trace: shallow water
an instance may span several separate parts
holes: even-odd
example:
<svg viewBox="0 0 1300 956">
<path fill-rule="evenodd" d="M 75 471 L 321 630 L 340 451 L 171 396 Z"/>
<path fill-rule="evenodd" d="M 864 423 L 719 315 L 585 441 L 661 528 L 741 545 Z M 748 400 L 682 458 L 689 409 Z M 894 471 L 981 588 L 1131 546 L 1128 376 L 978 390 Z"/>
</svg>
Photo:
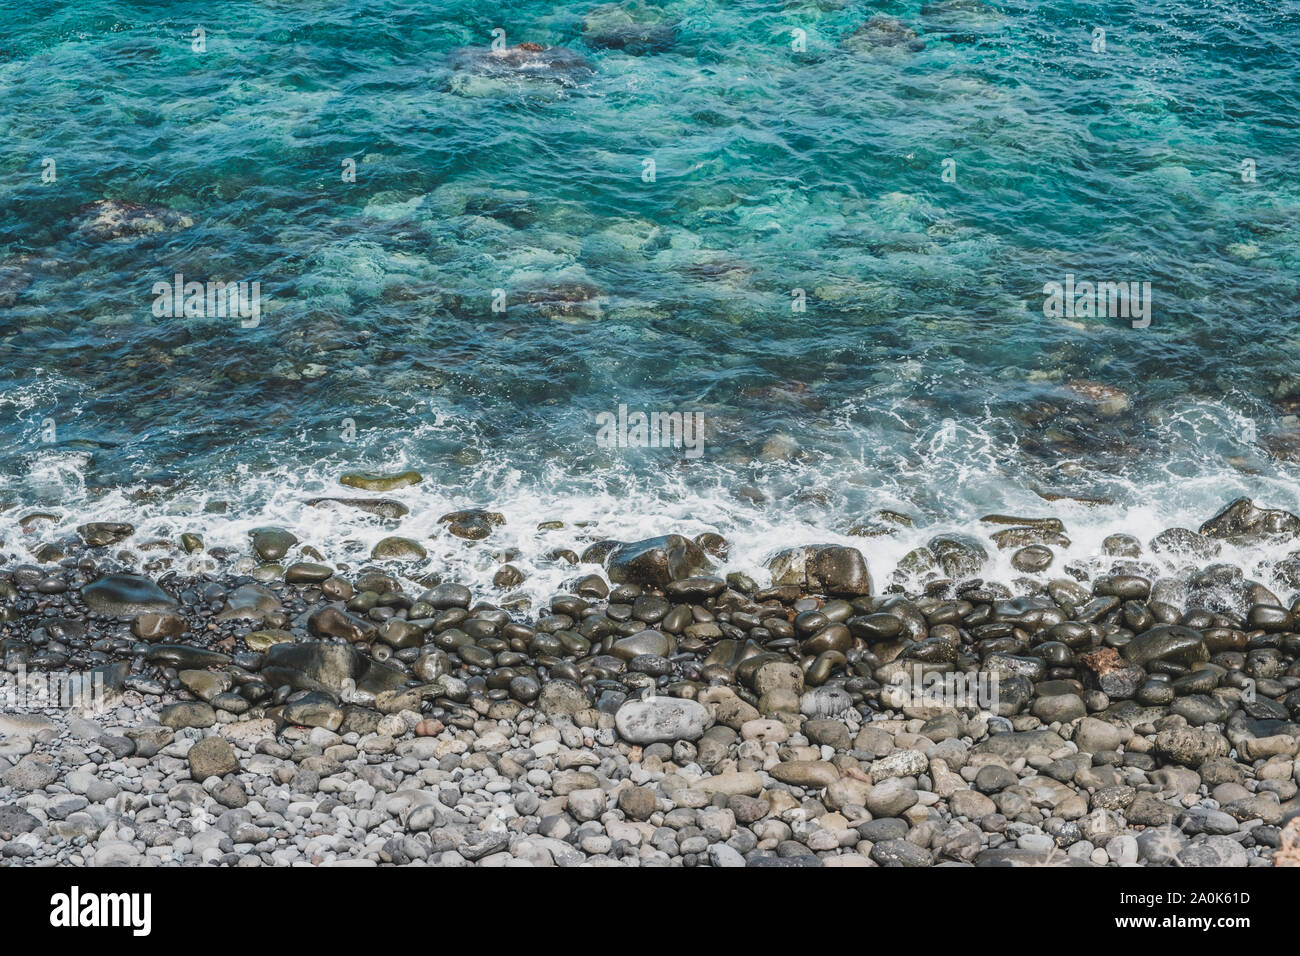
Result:
<svg viewBox="0 0 1300 956">
<path fill-rule="evenodd" d="M 517 548 L 539 596 L 573 573 L 539 556 L 593 537 L 718 530 L 733 542 L 734 568 L 755 568 L 775 547 L 813 539 L 857 542 L 878 574 L 918 541 L 996 510 L 1060 515 L 1083 555 L 1107 532 L 1196 526 L 1240 493 L 1272 507 L 1300 510 L 1294 455 L 1300 454 L 1300 326 L 1297 322 L 1300 2 L 1188 2 L 922 5 L 821 2 L 784 4 L 670 2 L 651 7 L 677 28 L 668 48 L 637 54 L 594 46 L 582 23 L 596 3 L 497 5 L 488 3 L 172 4 L 161 21 L 152 5 L 96 2 L 53 13 L 13 9 L 0 45 L 0 259 L 31 278 L 0 318 L 0 502 L 0 539 L 13 560 L 54 532 L 24 535 L 15 520 L 33 507 L 54 508 L 65 530 L 92 516 L 135 522 L 140 541 L 190 530 L 243 549 L 247 528 L 280 523 L 335 557 L 356 559 L 382 534 L 435 535 L 438 515 L 461 506 L 490 506 L 508 517 L 487 548 L 440 537 L 429 564 L 486 582 L 498 548 Z M 352 468 L 420 469 L 426 481 L 396 494 L 414 510 L 396 527 L 302 506 Z M 151 287 L 178 272 L 193 280 L 260 281 L 263 312 L 255 329 L 220 317 L 155 318 Z M 1043 285 L 1066 278 L 1151 282 L 1152 320 L 1045 317 Z M 704 413 L 705 450 L 600 448 L 595 416 L 618 409 Z M 135 240 L 96 243 L 75 235 L 80 205 L 109 197 L 183 211 L 195 226 Z M 497 26 L 510 41 L 568 48 L 591 68 L 523 75 L 477 70 L 458 50 L 487 47 Z M 919 32 L 925 49 L 854 52 L 841 44 L 874 14 L 893 15 Z M 881 507 L 910 513 L 918 526 L 891 539 L 845 538 L 848 529 Z M 1104 408 L 1066 385 L 1080 380 L 1120 390 Z M 193 28 L 206 28 L 206 52 L 191 50 Z M 45 157 L 56 160 L 56 182 L 40 181 Z M 793 28 L 806 31 L 806 52 L 791 50 Z M 1095 27 L 1106 29 L 1106 52 L 1092 51 Z M 804 289 L 807 311 L 792 312 L 793 289 Z M 550 518 L 570 528 L 536 532 Z"/>
</svg>

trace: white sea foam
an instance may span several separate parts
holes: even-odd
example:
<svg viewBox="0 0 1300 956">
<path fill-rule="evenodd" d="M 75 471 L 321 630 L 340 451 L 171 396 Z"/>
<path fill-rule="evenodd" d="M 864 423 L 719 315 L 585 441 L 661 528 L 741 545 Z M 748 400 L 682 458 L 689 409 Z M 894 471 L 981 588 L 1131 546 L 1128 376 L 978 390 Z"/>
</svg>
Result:
<svg viewBox="0 0 1300 956">
<path fill-rule="evenodd" d="M 560 548 L 578 552 L 599 538 L 634 540 L 670 533 L 720 532 L 731 545 L 721 572 L 742 571 L 766 583 L 765 560 L 782 548 L 825 541 L 861 548 L 880 590 L 904 555 L 939 533 L 958 532 L 981 538 L 991 556 L 983 576 L 1006 583 L 1021 576 L 987 538 L 1001 528 L 977 521 L 988 512 L 1062 519 L 1071 541 L 1044 576 L 1058 577 L 1067 563 L 1103 561 L 1102 540 L 1119 531 L 1145 542 L 1167 527 L 1197 528 L 1232 498 L 1250 495 L 1262 506 L 1300 511 L 1300 487 L 1284 467 L 1257 473 L 1185 459 L 1135 477 L 1119 473 L 1088 484 L 1105 489 L 1105 501 L 1045 500 L 1036 492 L 1037 480 L 1018 480 L 1002 443 L 1005 421 L 935 422 L 915 434 L 912 448 L 885 455 L 770 463 L 757 474 L 721 464 L 710 464 L 707 481 L 669 469 L 650 471 L 628 467 L 578 474 L 554 460 L 537 475 L 526 475 L 509 459 L 487 452 L 471 478 L 444 484 L 433 475 L 418 485 L 380 494 L 342 487 L 336 480 L 349 466 L 330 458 L 309 469 L 260 470 L 246 463 L 213 485 L 131 486 L 91 492 L 83 475 L 89 453 L 44 449 L 31 452 L 28 474 L 8 477 L 0 491 L 19 504 L 0 515 L 0 538 L 10 561 L 31 561 L 34 549 L 88 521 L 130 521 L 138 530 L 119 550 L 132 551 L 159 539 L 175 542 L 186 531 L 202 534 L 206 545 L 249 554 L 249 532 L 264 525 L 286 528 L 333 561 L 360 568 L 379 539 L 394 534 L 416 539 L 428 548 L 428 561 L 401 566 L 401 575 L 413 581 L 432 573 L 468 584 L 484 599 L 499 597 L 490 580 L 507 557 L 528 576 L 522 590 L 537 604 L 595 565 L 575 567 L 545 556 Z M 1161 424 L 1157 431 L 1189 431 L 1202 445 L 1221 441 L 1236 425 L 1224 409 L 1188 407 Z M 483 542 L 466 542 L 450 536 L 438 517 L 471 506 L 502 512 L 507 522 Z M 1240 548 L 1225 544 L 1220 558 L 1273 585 L 1267 568 L 1295 547 L 1279 543 Z M 324 496 L 393 498 L 411 509 L 401 521 L 382 521 L 354 508 L 307 506 L 307 499 Z M 882 508 L 914 515 L 915 525 L 878 538 L 850 535 L 848 529 Z M 412 444 L 434 433 L 474 441 L 473 425 L 434 410 L 412 432 Z M 59 522 L 24 533 L 18 519 L 36 506 L 59 513 Z M 175 555 L 173 566 L 194 571 L 213 567 L 210 557 Z M 380 463 L 385 470 L 422 469 L 422 462 L 398 454 Z M 755 485 L 768 499 L 758 503 L 733 493 L 739 485 Z M 830 497 L 828 506 L 789 493 L 820 488 Z M 140 561 L 158 559 L 158 550 L 135 550 Z M 538 524 L 559 520 L 563 528 L 539 530 Z M 1173 569 L 1179 561 L 1161 558 L 1156 565 Z"/>
</svg>

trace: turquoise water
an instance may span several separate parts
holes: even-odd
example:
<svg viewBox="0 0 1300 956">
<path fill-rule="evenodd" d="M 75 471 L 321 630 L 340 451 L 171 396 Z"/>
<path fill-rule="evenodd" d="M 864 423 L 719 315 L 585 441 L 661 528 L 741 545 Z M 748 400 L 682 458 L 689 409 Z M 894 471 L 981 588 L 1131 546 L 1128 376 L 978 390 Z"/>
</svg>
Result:
<svg viewBox="0 0 1300 956">
<path fill-rule="evenodd" d="M 674 2 L 625 7 L 659 28 L 649 50 L 609 49 L 600 4 L 397 2 L 12 5 L 0 45 L 0 275 L 21 289 L 0 312 L 0 500 L 0 537 L 15 558 L 29 542 L 11 524 L 26 506 L 56 506 L 67 524 L 110 514 L 165 536 L 194 526 L 218 541 L 273 519 L 345 554 L 378 530 L 300 506 L 350 468 L 419 468 L 426 482 L 398 494 L 415 508 L 402 533 L 432 533 L 443 511 L 486 504 L 508 515 L 500 543 L 533 556 L 574 541 L 573 531 L 535 534 L 536 522 L 554 517 L 618 536 L 666 530 L 719 530 L 735 539 L 741 564 L 793 539 L 834 538 L 879 507 L 906 511 L 926 534 L 999 509 L 1063 514 L 1073 529 L 1198 523 L 1239 492 L 1276 507 L 1299 508 L 1300 407 L 1298 2 L 822 3 Z M 192 280 L 260 281 L 263 313 L 254 329 L 221 317 L 154 317 L 152 286 L 179 273 Z M 1046 318 L 1043 285 L 1066 277 L 1152 283 L 1150 327 L 1115 317 Z M 600 447 L 594 417 L 619 408 L 704 414 L 705 452 Z M 173 209 L 195 224 L 142 238 L 98 242 L 76 233 L 82 205 L 107 197 Z M 504 70 L 482 56 L 499 26 L 509 41 L 568 50 L 560 69 Z M 925 47 L 866 48 L 851 35 L 878 14 L 913 28 Z M 467 573 L 487 573 L 492 559 L 449 549 L 432 562 L 467 561 Z M 881 563 L 906 543 L 877 542 Z"/>
</svg>

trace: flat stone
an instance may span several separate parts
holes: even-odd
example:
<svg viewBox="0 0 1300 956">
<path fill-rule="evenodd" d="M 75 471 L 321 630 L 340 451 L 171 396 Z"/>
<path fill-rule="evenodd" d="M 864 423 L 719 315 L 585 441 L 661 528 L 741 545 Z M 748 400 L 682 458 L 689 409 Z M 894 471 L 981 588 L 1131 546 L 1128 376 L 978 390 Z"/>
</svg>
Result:
<svg viewBox="0 0 1300 956">
<path fill-rule="evenodd" d="M 159 715 L 159 722 L 165 727 L 176 729 L 191 727 L 198 728 L 211 727 L 216 721 L 215 711 L 211 705 L 205 702 L 182 701 L 163 708 Z"/>
<path fill-rule="evenodd" d="M 893 839 L 874 844 L 870 854 L 872 860 L 882 867 L 924 867 L 933 865 L 933 858 L 929 851 L 904 839 Z"/>
<path fill-rule="evenodd" d="M 358 650 L 349 644 L 317 642 L 275 644 L 267 649 L 262 671 L 264 677 L 274 686 L 287 685 L 296 690 L 323 690 L 338 696 L 348 685 L 354 686 L 366 669 L 366 660 Z"/>
<path fill-rule="evenodd" d="M 57 732 L 58 724 L 44 716 L 16 713 L 0 713 L 0 736 L 7 737 L 34 737 L 39 734 L 47 732 Z"/>
<path fill-rule="evenodd" d="M 1218 757 L 1226 757 L 1231 749 L 1228 740 L 1218 733 L 1213 731 L 1193 728 L 1171 728 L 1160 732 L 1157 736 L 1155 744 L 1156 753 L 1168 760 L 1194 768 L 1198 767 L 1207 760 Z"/>
<path fill-rule="evenodd" d="M 711 718 L 706 708 L 698 702 L 684 699 L 659 697 L 652 700 L 630 700 L 621 705 L 615 715 L 615 721 L 619 734 L 626 740 L 635 744 L 645 744 L 683 740 L 695 741 L 702 736 Z"/>
<path fill-rule="evenodd" d="M 305 502 L 308 506 L 317 507 L 328 505 L 336 505 L 341 507 L 352 508 L 386 519 L 399 519 L 409 513 L 409 507 L 393 499 L 379 498 L 356 498 L 322 497 L 309 499 Z"/>
<path fill-rule="evenodd" d="M 31 758 L 24 758 L 0 776 L 0 784 L 21 791 L 34 791 L 43 789 L 57 780 L 58 776 L 56 768 L 50 764 Z"/>
<path fill-rule="evenodd" d="M 131 631 L 133 635 L 145 641 L 169 640 L 179 637 L 187 631 L 188 625 L 184 617 L 174 613 L 149 611 L 139 614 L 132 620 Z"/>
<path fill-rule="evenodd" d="M 759 773 L 751 771 L 733 771 L 722 774 L 704 777 L 694 783 L 693 787 L 702 791 L 711 796 L 719 794 L 727 796 L 740 795 L 754 797 L 763 791 L 763 779 Z"/>
<path fill-rule="evenodd" d="M 1249 859 L 1247 852 L 1236 840 L 1227 836 L 1209 836 L 1204 842 L 1189 844 L 1177 853 L 1176 862 L 1185 867 L 1244 867 L 1248 865 Z"/>
<path fill-rule="evenodd" d="M 817 760 L 796 760 L 779 763 L 768 772 L 776 779 L 791 785 L 818 789 L 826 787 L 840 778 L 839 770 L 829 762 Z"/>
<path fill-rule="evenodd" d="M 178 675 L 181 682 L 192 694 L 204 701 L 210 703 L 214 697 L 230 689 L 233 684 L 233 679 L 229 673 L 201 670 L 183 670 Z"/>
<path fill-rule="evenodd" d="M 0 805 L 0 839 L 10 839 L 15 836 L 30 832 L 41 826 L 40 820 L 24 809 L 15 805 Z"/>
<path fill-rule="evenodd" d="M 889 778 L 875 785 L 867 795 L 867 808 L 874 817 L 898 817 L 917 803 L 919 799 L 916 791 L 905 786 L 901 778 Z"/>
<path fill-rule="evenodd" d="M 376 472 L 349 472 L 342 475 L 339 480 L 345 486 L 370 491 L 390 491 L 419 483 L 424 479 L 414 469 L 401 472 L 385 474 Z"/>
<path fill-rule="evenodd" d="M 637 656 L 645 654 L 665 657 L 673 652 L 675 644 L 669 635 L 657 630 L 649 629 L 615 641 L 609 652 L 624 661 L 630 661 Z"/>
<path fill-rule="evenodd" d="M 1009 762 L 1019 759 L 1029 759 L 1033 757 L 1048 757 L 1053 753 L 1066 748 L 1066 743 L 1060 735 L 1048 729 L 997 734 L 973 747 L 973 753 L 999 757 Z"/>
<path fill-rule="evenodd" d="M 165 611 L 179 606 L 177 601 L 148 578 L 132 574 L 109 574 L 84 587 L 82 591 L 82 598 L 87 607 L 94 613 L 110 616 L 134 615 L 148 611 Z"/>
<path fill-rule="evenodd" d="M 331 696 L 318 691 L 313 691 L 285 705 L 283 712 L 284 719 L 290 723 L 301 726 L 322 727 L 331 731 L 337 731 L 343 722 L 344 712 Z"/>
<path fill-rule="evenodd" d="M 281 610 L 282 606 L 277 596 L 267 588 L 256 584 L 245 584 L 235 589 L 227 596 L 224 607 L 217 615 L 218 620 L 265 620 L 267 615 Z"/>
<path fill-rule="evenodd" d="M 996 804 L 988 797 L 977 791 L 969 789 L 962 789 L 954 792 L 949 798 L 949 806 L 954 816 L 963 816 L 971 820 L 978 820 L 997 811 Z"/>
<path fill-rule="evenodd" d="M 917 750 L 903 750 L 878 759 L 871 764 L 871 776 L 874 783 L 892 777 L 905 777 L 922 775 L 929 769 L 929 762 L 924 753 Z"/>
</svg>

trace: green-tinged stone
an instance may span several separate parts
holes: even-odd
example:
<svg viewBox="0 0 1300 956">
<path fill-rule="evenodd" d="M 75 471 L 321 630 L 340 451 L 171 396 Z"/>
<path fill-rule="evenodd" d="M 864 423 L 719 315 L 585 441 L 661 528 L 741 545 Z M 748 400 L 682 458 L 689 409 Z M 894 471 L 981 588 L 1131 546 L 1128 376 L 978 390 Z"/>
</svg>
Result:
<svg viewBox="0 0 1300 956">
<path fill-rule="evenodd" d="M 340 479 L 340 483 L 346 486 L 371 491 L 390 491 L 420 483 L 423 479 L 422 475 L 412 469 L 398 473 L 392 474 L 386 474 L 375 472 L 353 472 L 345 473 Z"/>
</svg>

